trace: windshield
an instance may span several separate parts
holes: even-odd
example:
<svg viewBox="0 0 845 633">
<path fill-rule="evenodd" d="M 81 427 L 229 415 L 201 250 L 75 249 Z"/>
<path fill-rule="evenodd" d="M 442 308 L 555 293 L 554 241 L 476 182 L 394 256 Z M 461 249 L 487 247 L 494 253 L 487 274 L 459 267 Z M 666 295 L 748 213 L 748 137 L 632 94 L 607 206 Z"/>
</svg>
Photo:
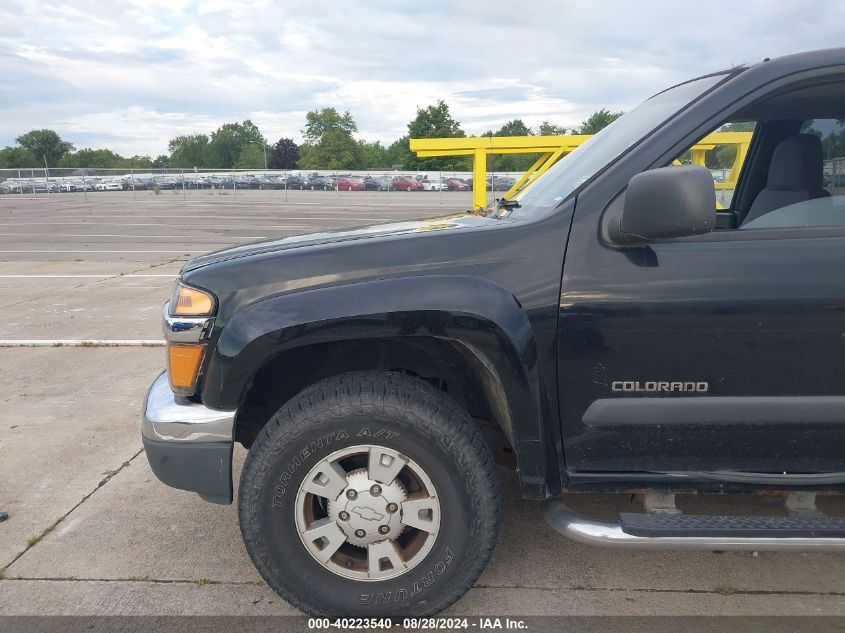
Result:
<svg viewBox="0 0 845 633">
<path fill-rule="evenodd" d="M 671 88 L 652 97 L 624 115 L 599 132 L 575 151 L 565 156 L 515 198 L 521 205 L 542 206 L 554 206 L 638 141 L 707 90 L 725 78 L 727 74 L 719 74 L 700 78 Z"/>
</svg>

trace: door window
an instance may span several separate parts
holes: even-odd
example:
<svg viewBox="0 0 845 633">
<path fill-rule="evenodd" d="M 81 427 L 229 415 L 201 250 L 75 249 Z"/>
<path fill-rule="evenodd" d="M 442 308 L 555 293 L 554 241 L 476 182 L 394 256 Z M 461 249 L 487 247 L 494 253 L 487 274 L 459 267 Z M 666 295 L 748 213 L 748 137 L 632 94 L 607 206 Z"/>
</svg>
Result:
<svg viewBox="0 0 845 633">
<path fill-rule="evenodd" d="M 803 122 L 801 126 L 801 136 L 807 135 L 809 143 L 821 147 L 821 187 L 808 197 L 782 206 L 777 203 L 770 205 L 771 209 L 765 208 L 766 213 L 756 214 L 746 219 L 740 227 L 744 230 L 780 228 L 839 226 L 845 226 L 845 121 L 833 119 L 814 119 Z M 802 169 L 804 165 L 795 165 L 793 169 Z M 809 177 L 814 179 L 818 176 L 811 173 Z M 814 141 L 811 137 L 817 137 L 819 141 Z"/>
<path fill-rule="evenodd" d="M 718 210 L 729 210 L 732 217 L 731 227 L 738 230 L 777 229 L 845 226 L 845 82 L 837 81 L 804 86 L 779 92 L 748 107 L 698 141 L 675 159 L 672 164 L 695 164 L 705 166 L 713 176 Z"/>
</svg>

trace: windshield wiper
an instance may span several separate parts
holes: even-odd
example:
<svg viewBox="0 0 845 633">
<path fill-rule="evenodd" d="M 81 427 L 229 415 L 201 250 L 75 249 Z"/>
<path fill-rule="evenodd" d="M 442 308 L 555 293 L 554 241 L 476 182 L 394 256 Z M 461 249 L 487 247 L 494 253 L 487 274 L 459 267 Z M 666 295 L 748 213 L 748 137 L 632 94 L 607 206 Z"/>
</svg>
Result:
<svg viewBox="0 0 845 633">
<path fill-rule="evenodd" d="M 497 207 L 501 209 L 509 209 L 518 208 L 522 205 L 516 200 L 513 200 L 504 198 L 498 200 Z"/>
</svg>

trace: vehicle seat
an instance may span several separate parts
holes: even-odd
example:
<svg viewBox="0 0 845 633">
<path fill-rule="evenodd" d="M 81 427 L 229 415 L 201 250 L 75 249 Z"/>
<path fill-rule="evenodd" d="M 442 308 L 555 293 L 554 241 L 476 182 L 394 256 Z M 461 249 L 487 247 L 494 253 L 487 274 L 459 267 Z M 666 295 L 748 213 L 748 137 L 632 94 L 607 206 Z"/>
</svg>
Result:
<svg viewBox="0 0 845 633">
<path fill-rule="evenodd" d="M 766 187 L 757 195 L 743 223 L 749 222 L 773 210 L 789 205 L 830 195 L 823 187 L 823 169 L 822 146 L 818 136 L 811 134 L 799 134 L 785 139 L 778 144 L 773 153 L 769 168 Z"/>
</svg>

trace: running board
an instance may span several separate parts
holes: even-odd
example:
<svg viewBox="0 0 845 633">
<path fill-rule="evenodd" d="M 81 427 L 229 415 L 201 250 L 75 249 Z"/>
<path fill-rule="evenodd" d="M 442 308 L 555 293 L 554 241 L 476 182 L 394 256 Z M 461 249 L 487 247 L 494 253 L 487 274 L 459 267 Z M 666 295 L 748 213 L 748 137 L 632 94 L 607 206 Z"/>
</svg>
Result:
<svg viewBox="0 0 845 633">
<path fill-rule="evenodd" d="M 845 518 L 822 516 L 784 517 L 732 517 L 672 514 L 659 512 L 644 514 L 621 513 L 619 523 L 609 523 L 589 518 L 572 511 L 561 500 L 551 500 L 544 503 L 545 518 L 554 529 L 571 540 L 585 544 L 636 549 L 686 549 L 715 551 L 742 550 L 767 551 L 845 551 Z"/>
</svg>

